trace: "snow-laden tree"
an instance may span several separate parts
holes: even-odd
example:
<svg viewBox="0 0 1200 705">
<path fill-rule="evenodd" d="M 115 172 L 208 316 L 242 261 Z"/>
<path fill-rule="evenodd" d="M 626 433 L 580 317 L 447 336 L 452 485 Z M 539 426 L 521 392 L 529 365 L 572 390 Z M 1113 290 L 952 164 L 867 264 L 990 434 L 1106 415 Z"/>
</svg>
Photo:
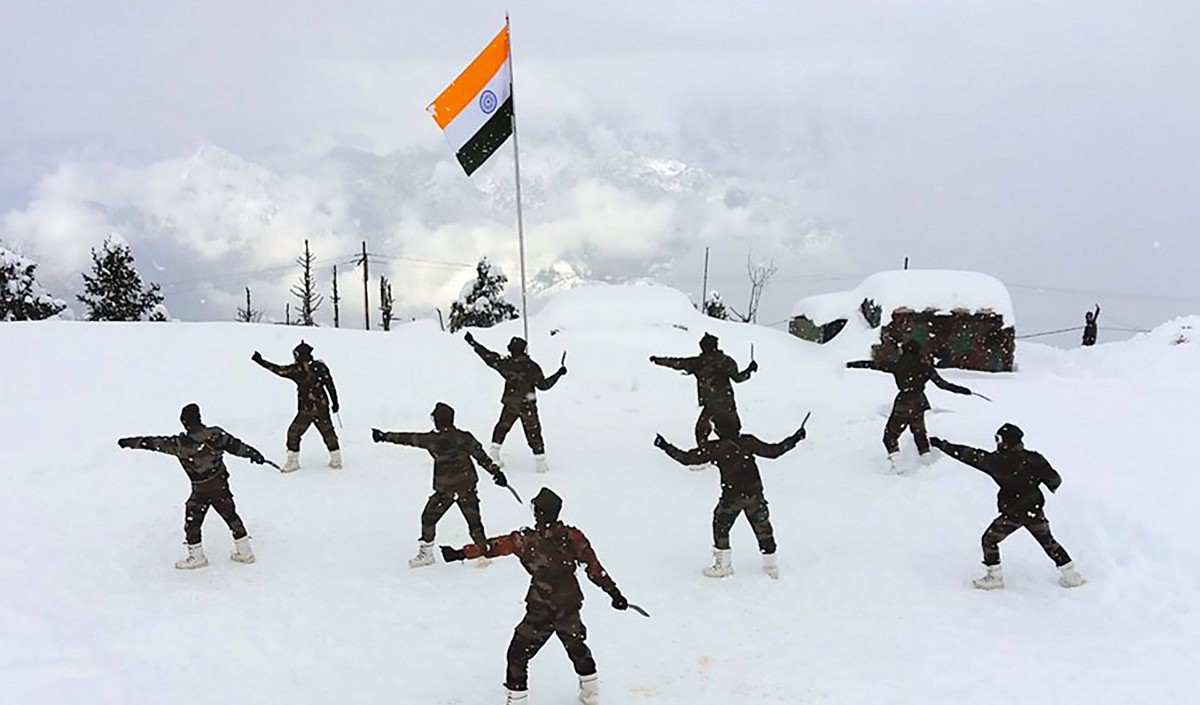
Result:
<svg viewBox="0 0 1200 705">
<path fill-rule="evenodd" d="M 508 279 L 501 269 L 484 257 L 479 260 L 476 269 L 476 278 L 464 286 L 459 299 L 452 303 L 449 316 L 449 328 L 451 333 L 466 327 L 486 328 L 507 320 L 515 319 L 519 317 L 516 307 L 510 302 L 504 299 L 503 295 Z"/>
<path fill-rule="evenodd" d="M 57 315 L 66 308 L 65 302 L 50 295 L 37 281 L 35 271 L 38 263 L 0 246 L 0 321 L 12 321 L 41 320 Z"/>
<path fill-rule="evenodd" d="M 99 251 L 92 249 L 92 274 L 84 273 L 84 294 L 75 297 L 87 307 L 87 319 L 93 321 L 137 321 L 146 316 L 152 316 L 151 320 L 167 320 L 159 308 L 164 299 L 158 284 L 153 283 L 146 287 L 134 266 L 134 260 L 128 244 L 118 235 L 114 233 L 107 238 Z"/>
<path fill-rule="evenodd" d="M 729 313 L 725 305 L 719 292 L 713 291 L 708 294 L 708 296 L 704 303 L 703 312 L 706 316 L 724 320 L 729 320 Z"/>
</svg>

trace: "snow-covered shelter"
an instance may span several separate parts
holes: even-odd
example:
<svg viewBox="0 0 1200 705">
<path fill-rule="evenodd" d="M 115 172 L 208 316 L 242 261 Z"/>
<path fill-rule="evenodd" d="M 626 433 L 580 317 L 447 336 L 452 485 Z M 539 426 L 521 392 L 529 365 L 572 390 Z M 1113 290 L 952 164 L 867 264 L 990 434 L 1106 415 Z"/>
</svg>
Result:
<svg viewBox="0 0 1200 705">
<path fill-rule="evenodd" d="M 939 366 L 992 371 L 1011 371 L 1015 351 L 1015 321 L 1010 295 L 1002 282 L 979 272 L 940 270 L 899 270 L 872 274 L 853 290 L 809 297 L 798 301 L 793 308 L 789 329 L 793 335 L 819 343 L 828 342 L 848 326 L 858 329 L 879 328 L 879 342 L 872 346 L 872 357 L 877 360 L 894 359 L 902 342 L 911 339 L 919 340 Z"/>
</svg>

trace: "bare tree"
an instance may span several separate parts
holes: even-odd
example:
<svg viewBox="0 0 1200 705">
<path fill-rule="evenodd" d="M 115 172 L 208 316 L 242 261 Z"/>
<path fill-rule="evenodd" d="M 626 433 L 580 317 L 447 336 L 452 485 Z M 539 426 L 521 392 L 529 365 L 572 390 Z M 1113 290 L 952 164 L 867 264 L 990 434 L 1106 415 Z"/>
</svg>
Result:
<svg viewBox="0 0 1200 705">
<path fill-rule="evenodd" d="M 237 322 L 258 322 L 261 320 L 262 312 L 253 308 L 251 300 L 251 292 L 248 286 L 245 288 L 246 300 L 245 308 L 237 308 Z"/>
<path fill-rule="evenodd" d="M 380 277 L 380 301 L 381 323 L 384 331 L 390 331 L 390 323 L 392 319 L 394 301 L 392 295 L 390 282 L 387 277 Z"/>
<path fill-rule="evenodd" d="M 313 316 L 323 301 L 323 297 L 316 293 L 316 283 L 313 274 L 312 266 L 315 259 L 311 253 L 308 240 L 306 238 L 304 255 L 298 258 L 297 263 L 302 267 L 302 277 L 299 283 L 290 289 L 291 293 L 299 299 L 300 305 L 299 310 L 298 325 L 307 326 L 316 326 Z"/>
<path fill-rule="evenodd" d="M 772 259 L 753 261 L 752 254 L 748 251 L 747 260 L 747 271 L 751 286 L 749 301 L 745 314 L 739 312 L 731 306 L 727 307 L 739 321 L 752 323 L 756 321 L 763 291 L 771 279 L 777 271 L 777 267 Z"/>
<path fill-rule="evenodd" d="M 333 316 L 335 329 L 340 327 L 340 311 L 339 304 L 341 299 L 339 295 L 338 286 L 337 267 L 335 264 L 332 268 L 332 293 L 331 300 L 333 307 Z"/>
</svg>

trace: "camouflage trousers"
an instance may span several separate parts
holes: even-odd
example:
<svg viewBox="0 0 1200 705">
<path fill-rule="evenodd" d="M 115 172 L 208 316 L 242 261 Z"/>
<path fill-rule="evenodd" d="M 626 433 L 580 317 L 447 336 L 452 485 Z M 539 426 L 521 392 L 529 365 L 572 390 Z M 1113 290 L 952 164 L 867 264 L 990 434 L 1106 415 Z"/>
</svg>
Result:
<svg viewBox="0 0 1200 705">
<path fill-rule="evenodd" d="M 883 438 L 883 442 L 889 454 L 899 452 L 899 437 L 906 428 L 911 430 L 916 445 L 920 454 L 925 454 L 931 451 L 923 411 L 917 410 L 904 410 L 894 408 L 886 423 Z"/>
<path fill-rule="evenodd" d="M 486 544 L 486 536 L 482 522 L 479 500 L 476 489 L 472 488 L 468 490 L 454 491 L 437 490 L 430 496 L 421 515 L 421 541 L 428 543 L 433 542 L 438 522 L 454 504 L 457 504 L 467 524 L 469 534 L 473 542 L 480 545 Z"/>
<path fill-rule="evenodd" d="M 247 536 L 247 530 L 237 513 L 227 476 L 219 476 L 208 480 L 192 484 L 192 491 L 185 504 L 184 530 L 186 541 L 189 545 L 201 544 L 201 528 L 208 510 L 212 506 L 229 527 L 235 540 Z"/>
<path fill-rule="evenodd" d="M 1070 556 L 1052 535 L 1049 523 L 1043 510 L 1039 508 L 1022 515 L 1008 515 L 1002 514 L 993 521 L 982 536 L 983 563 L 989 566 L 1000 565 L 999 543 L 1021 528 L 1025 528 L 1034 537 L 1045 552 L 1054 562 L 1057 567 L 1071 562 Z"/>
<path fill-rule="evenodd" d="M 534 455 L 543 455 L 545 451 L 537 405 L 536 401 L 525 401 L 518 405 L 503 404 L 501 414 L 492 433 L 492 443 L 502 444 L 516 421 L 520 419 L 527 442 Z"/>
<path fill-rule="evenodd" d="M 287 429 L 286 443 L 287 451 L 298 452 L 300 447 L 301 438 L 311 425 L 316 425 L 328 450 L 333 451 L 339 449 L 339 442 L 328 409 L 319 411 L 312 411 L 300 410 Z"/>
<path fill-rule="evenodd" d="M 742 494 L 723 493 L 714 509 L 712 522 L 714 547 L 723 550 L 730 549 L 730 532 L 738 517 L 744 512 L 757 538 L 760 550 L 763 554 L 773 554 L 776 548 L 767 502 L 761 492 L 748 495 Z"/>
<path fill-rule="evenodd" d="M 713 420 L 714 414 L 725 413 L 732 414 L 736 419 L 737 415 L 736 407 L 731 404 L 710 404 L 702 406 L 700 414 L 695 425 L 695 438 L 697 446 L 701 445 L 710 438 L 710 436 L 715 430 L 715 426 Z"/>
<path fill-rule="evenodd" d="M 524 691 L 528 686 L 528 663 L 545 644 L 551 635 L 557 635 L 574 667 L 576 673 L 582 677 L 596 673 L 596 664 L 586 642 L 586 628 L 581 620 L 579 607 L 558 608 L 542 603 L 527 604 L 526 616 L 515 629 L 507 653 L 506 687 L 511 690 Z"/>
</svg>

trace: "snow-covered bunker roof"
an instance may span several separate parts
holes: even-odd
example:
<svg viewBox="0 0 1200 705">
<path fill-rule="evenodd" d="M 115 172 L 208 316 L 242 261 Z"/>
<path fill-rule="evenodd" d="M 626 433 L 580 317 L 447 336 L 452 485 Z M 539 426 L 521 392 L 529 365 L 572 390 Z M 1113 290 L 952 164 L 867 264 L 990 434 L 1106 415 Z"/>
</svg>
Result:
<svg viewBox="0 0 1200 705">
<path fill-rule="evenodd" d="M 950 270 L 897 270 L 876 273 L 868 277 L 854 290 L 807 297 L 796 302 L 792 311 L 792 318 L 802 316 L 819 325 L 839 319 L 851 319 L 864 299 L 871 299 L 882 307 L 882 323 L 886 326 L 895 310 L 906 307 L 915 311 L 935 310 L 947 313 L 957 310 L 964 310 L 973 313 L 991 312 L 1001 316 L 1006 328 L 1016 325 L 1010 294 L 1002 282 L 988 275 L 977 272 Z"/>
</svg>

